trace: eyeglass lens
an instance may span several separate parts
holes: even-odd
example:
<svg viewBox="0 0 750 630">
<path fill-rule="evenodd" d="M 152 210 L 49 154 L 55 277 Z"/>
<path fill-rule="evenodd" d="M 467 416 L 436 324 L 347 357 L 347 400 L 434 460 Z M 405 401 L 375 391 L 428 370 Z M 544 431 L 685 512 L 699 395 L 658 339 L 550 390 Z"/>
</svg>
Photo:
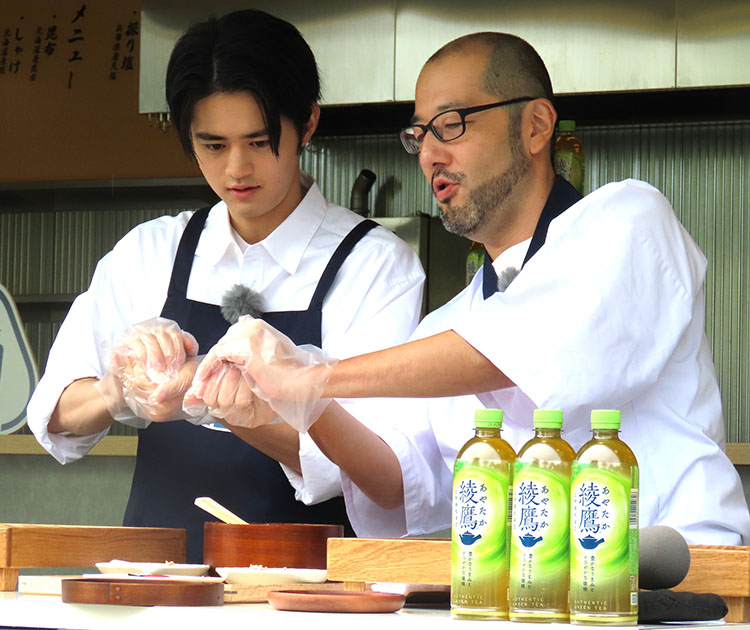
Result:
<svg viewBox="0 0 750 630">
<path fill-rule="evenodd" d="M 464 131 L 464 121 L 462 116 L 456 111 L 447 111 L 435 117 L 432 121 L 432 129 L 440 140 L 447 142 L 455 139 L 462 135 Z"/>
<path fill-rule="evenodd" d="M 461 136 L 465 130 L 463 117 L 457 111 L 448 111 L 436 116 L 428 125 L 431 129 L 440 140 L 445 142 L 453 140 Z M 407 151 L 415 154 L 419 152 L 426 130 L 419 126 L 415 126 L 402 130 L 400 135 L 402 143 Z"/>
</svg>

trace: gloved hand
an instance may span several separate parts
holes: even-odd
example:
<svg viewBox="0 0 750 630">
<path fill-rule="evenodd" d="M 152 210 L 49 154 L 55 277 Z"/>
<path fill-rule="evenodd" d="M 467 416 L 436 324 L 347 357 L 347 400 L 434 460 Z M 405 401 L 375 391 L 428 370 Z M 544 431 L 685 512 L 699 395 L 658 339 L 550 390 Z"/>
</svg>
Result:
<svg viewBox="0 0 750 630">
<path fill-rule="evenodd" d="M 271 409 L 299 432 L 306 432 L 324 410 L 330 400 L 321 400 L 321 394 L 330 376 L 332 368 L 339 360 L 329 358 L 319 349 L 312 346 L 297 346 L 287 337 L 262 320 L 245 316 L 229 328 L 227 332 L 209 352 L 200 364 L 191 387 L 186 396 L 186 410 L 194 414 L 200 411 L 200 401 L 226 376 L 225 366 L 230 363 L 240 371 L 246 384 L 255 396 L 267 402 Z M 271 421 L 265 413 L 261 418 L 247 419 L 245 426 L 255 426 Z"/>
<path fill-rule="evenodd" d="M 253 393 L 249 381 L 238 366 L 230 362 L 220 361 L 215 364 L 215 370 L 209 375 L 205 376 L 200 398 L 196 398 L 191 391 L 185 397 L 182 408 L 191 415 L 201 416 L 207 413 L 211 416 L 222 420 L 224 424 L 251 428 L 282 421 L 266 402 Z"/>
<path fill-rule="evenodd" d="M 174 420 L 187 417 L 182 410 L 182 400 L 192 381 L 198 362 L 194 359 L 198 351 L 198 344 L 193 336 L 181 330 L 175 322 L 164 318 L 154 318 L 128 328 L 116 338 L 106 357 L 107 371 L 95 387 L 103 398 L 113 418 L 126 424 L 147 425 L 136 420 L 139 418 L 154 421 Z"/>
</svg>

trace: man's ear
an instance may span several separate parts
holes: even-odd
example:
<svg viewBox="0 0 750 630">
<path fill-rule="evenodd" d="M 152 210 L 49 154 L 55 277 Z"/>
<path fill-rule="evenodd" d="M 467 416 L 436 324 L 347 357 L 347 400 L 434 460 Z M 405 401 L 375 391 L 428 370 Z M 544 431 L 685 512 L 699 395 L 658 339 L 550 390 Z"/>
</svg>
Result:
<svg viewBox="0 0 750 630">
<path fill-rule="evenodd" d="M 556 110 L 550 101 L 544 98 L 540 98 L 530 102 L 526 109 L 524 117 L 525 129 L 525 135 L 527 143 L 527 149 L 533 157 L 545 151 L 554 135 L 555 125 L 557 118 Z"/>
<path fill-rule="evenodd" d="M 315 102 L 312 107 L 311 115 L 305 124 L 302 138 L 300 140 L 300 147 L 304 147 L 310 140 L 317 128 L 320 116 L 320 106 Z"/>
</svg>

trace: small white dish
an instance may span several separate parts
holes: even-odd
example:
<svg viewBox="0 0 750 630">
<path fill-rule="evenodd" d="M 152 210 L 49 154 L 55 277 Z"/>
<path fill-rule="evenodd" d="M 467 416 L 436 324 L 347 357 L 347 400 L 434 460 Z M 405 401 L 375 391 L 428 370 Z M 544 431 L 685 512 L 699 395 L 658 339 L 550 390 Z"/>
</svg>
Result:
<svg viewBox="0 0 750 630">
<path fill-rule="evenodd" d="M 119 560 L 113 560 L 109 562 L 102 562 L 96 563 L 96 567 L 101 573 L 110 574 L 155 575 L 184 576 L 204 576 L 208 571 L 211 566 L 203 564 L 180 564 L 168 562 L 163 563 L 131 562 Z"/>
<path fill-rule="evenodd" d="M 319 569 L 271 568 L 258 565 L 247 567 L 217 567 L 216 571 L 227 583 L 234 584 L 257 585 L 273 585 L 307 583 L 321 583 L 326 581 L 328 571 Z"/>
</svg>

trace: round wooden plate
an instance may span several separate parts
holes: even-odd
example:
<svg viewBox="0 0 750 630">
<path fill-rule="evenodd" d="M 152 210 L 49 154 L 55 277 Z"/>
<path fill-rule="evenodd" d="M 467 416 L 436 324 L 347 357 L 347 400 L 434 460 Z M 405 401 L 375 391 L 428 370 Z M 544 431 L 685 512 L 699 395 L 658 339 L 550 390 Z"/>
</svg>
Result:
<svg viewBox="0 0 750 630">
<path fill-rule="evenodd" d="M 221 606 L 224 602 L 224 584 L 220 582 L 202 582 L 167 579 L 161 580 L 152 578 L 147 580 L 121 578 L 101 579 L 72 578 L 62 580 L 61 593 L 63 603 L 78 603 L 107 604 L 139 606 Z"/>
<path fill-rule="evenodd" d="M 398 611 L 403 607 L 405 600 L 404 595 L 384 593 L 344 591 L 287 591 L 269 591 L 267 595 L 270 604 L 278 610 L 295 611 L 320 612 L 371 613 L 385 613 Z"/>
</svg>

